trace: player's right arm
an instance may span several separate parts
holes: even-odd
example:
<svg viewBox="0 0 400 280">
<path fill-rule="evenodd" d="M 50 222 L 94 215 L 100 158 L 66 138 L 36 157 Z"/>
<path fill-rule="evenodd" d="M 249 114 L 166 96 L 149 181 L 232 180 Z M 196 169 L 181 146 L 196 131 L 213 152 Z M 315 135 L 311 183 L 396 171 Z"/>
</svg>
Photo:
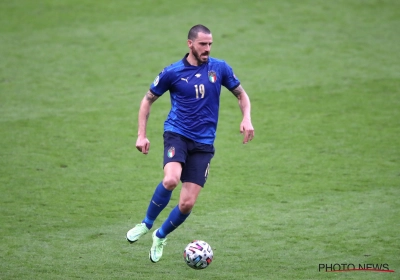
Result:
<svg viewBox="0 0 400 280">
<path fill-rule="evenodd" d="M 149 90 L 144 97 L 141 102 L 139 110 L 138 119 L 138 137 L 136 143 L 136 148 L 141 152 L 144 154 L 148 154 L 148 152 L 150 148 L 150 142 L 147 138 L 146 133 L 146 129 L 148 120 L 150 113 L 150 109 L 152 104 L 158 97 L 159 96 L 155 95 Z"/>
</svg>

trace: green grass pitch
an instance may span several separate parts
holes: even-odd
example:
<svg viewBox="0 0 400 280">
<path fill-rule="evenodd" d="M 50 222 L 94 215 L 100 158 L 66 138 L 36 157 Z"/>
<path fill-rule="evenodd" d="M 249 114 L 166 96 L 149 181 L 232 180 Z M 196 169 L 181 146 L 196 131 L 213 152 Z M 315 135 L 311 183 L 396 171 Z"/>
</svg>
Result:
<svg viewBox="0 0 400 280">
<path fill-rule="evenodd" d="M 0 8 L 0 279 L 315 279 L 400 279 L 400 2 L 396 0 L 288 0 L 152 1 L 27 0 L 3 1 Z M 233 68 L 252 100 L 252 115 L 256 136 L 250 144 L 243 146 L 239 128 L 241 114 L 236 100 L 229 91 L 223 89 L 215 155 L 208 180 L 189 219 L 170 236 L 161 261 L 155 265 L 147 259 L 152 237 L 150 233 L 131 246 L 125 239 L 126 231 L 142 219 L 154 188 L 162 178 L 162 125 L 170 107 L 168 93 L 154 104 L 148 127 L 148 136 L 152 145 L 148 156 L 141 155 L 135 148 L 138 106 L 150 84 L 163 67 L 183 57 L 187 50 L 186 39 L 188 29 L 199 22 L 212 29 L 214 42 L 211 56 L 225 59 Z M 210 243 L 214 250 L 214 261 L 205 271 L 195 271 L 185 265 L 182 255 L 184 247 L 193 239 L 201 239 Z M 387 264 L 393 272 L 319 272 L 319 264 Z M 179 186 L 168 207 L 155 223 L 157 228 L 178 200 Z"/>
</svg>

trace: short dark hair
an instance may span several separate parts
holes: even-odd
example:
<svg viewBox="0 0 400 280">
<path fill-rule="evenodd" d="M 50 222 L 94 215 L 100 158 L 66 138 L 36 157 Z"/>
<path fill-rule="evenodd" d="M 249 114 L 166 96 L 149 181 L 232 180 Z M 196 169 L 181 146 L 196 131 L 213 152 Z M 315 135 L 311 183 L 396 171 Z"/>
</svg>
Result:
<svg viewBox="0 0 400 280">
<path fill-rule="evenodd" d="M 201 32 L 207 34 L 211 34 L 211 32 L 206 26 L 200 24 L 193 26 L 189 31 L 188 35 L 188 39 L 193 40 L 197 38 L 199 32 Z"/>
</svg>

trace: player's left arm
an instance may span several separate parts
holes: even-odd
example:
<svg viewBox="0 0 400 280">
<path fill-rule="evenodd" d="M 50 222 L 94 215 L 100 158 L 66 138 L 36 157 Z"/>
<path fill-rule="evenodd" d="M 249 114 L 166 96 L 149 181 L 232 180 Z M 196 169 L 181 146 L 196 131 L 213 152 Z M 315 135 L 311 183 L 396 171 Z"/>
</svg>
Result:
<svg viewBox="0 0 400 280">
<path fill-rule="evenodd" d="M 240 133 L 244 134 L 243 144 L 245 144 L 252 140 L 254 137 L 254 129 L 251 120 L 251 104 L 250 99 L 246 92 L 241 85 L 240 85 L 231 91 L 234 94 L 238 100 L 239 106 L 241 110 L 243 117 L 242 121 L 240 125 Z"/>
</svg>

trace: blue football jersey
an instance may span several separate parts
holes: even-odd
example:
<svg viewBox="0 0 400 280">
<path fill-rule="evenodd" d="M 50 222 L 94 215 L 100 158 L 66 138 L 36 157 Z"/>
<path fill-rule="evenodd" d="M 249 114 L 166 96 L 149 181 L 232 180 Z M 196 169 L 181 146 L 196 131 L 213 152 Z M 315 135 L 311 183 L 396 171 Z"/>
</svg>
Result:
<svg viewBox="0 0 400 280">
<path fill-rule="evenodd" d="M 207 63 L 197 66 L 193 66 L 188 63 L 186 59 L 188 53 L 183 59 L 164 68 L 162 72 L 157 76 L 150 87 L 150 91 L 157 96 L 163 95 L 166 91 L 170 91 L 171 109 L 164 124 L 164 131 L 169 131 L 177 133 L 198 142 L 208 144 L 213 144 L 215 139 L 218 119 L 221 86 L 225 86 L 228 90 L 232 90 L 241 84 L 233 73 L 232 69 L 225 61 L 210 57 Z"/>
</svg>

